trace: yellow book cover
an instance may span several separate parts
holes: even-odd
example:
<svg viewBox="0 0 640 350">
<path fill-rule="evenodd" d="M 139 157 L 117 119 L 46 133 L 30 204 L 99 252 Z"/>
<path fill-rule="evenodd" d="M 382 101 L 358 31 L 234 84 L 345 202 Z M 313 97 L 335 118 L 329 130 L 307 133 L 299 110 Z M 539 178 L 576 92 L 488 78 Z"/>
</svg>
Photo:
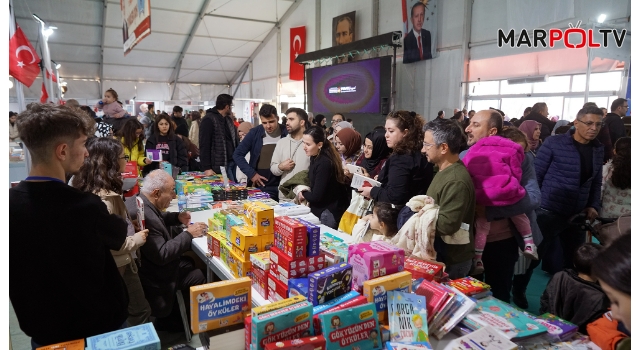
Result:
<svg viewBox="0 0 640 350">
<path fill-rule="evenodd" d="M 247 277 L 237 279 L 212 283 L 190 287 L 191 325 L 191 330 L 195 334 L 228 326 L 244 322 L 244 318 L 251 308 L 251 279 Z"/>
<path fill-rule="evenodd" d="M 307 301 L 306 297 L 301 295 L 297 295 L 277 302 L 272 303 L 262 306 L 256 307 L 251 310 L 251 316 L 253 317 L 286 307 L 300 302 Z"/>
<path fill-rule="evenodd" d="M 411 293 L 412 274 L 406 271 L 400 272 L 366 281 L 363 284 L 363 296 L 367 298 L 368 301 L 374 303 L 378 312 L 378 316 L 379 322 L 385 324 L 388 322 L 387 302 L 387 291 L 399 291 Z"/>
</svg>

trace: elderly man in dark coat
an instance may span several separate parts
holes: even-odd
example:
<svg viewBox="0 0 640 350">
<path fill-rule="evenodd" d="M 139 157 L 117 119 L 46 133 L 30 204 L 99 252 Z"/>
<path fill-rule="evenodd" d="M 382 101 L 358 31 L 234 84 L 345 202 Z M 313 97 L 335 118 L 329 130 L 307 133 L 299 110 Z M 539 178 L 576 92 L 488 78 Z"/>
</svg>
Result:
<svg viewBox="0 0 640 350">
<path fill-rule="evenodd" d="M 149 230 L 147 242 L 141 249 L 141 266 L 139 270 L 140 279 L 147 299 L 152 309 L 152 316 L 157 317 L 156 326 L 159 330 L 181 330 L 181 320 L 178 308 L 174 306 L 177 290 L 182 290 L 185 300 L 188 295 L 189 287 L 206 283 L 206 279 L 202 271 L 196 268 L 192 260 L 182 255 L 191 249 L 191 240 L 206 234 L 206 225 L 202 223 L 189 224 L 192 216 L 187 212 L 179 213 L 162 212 L 169 207 L 171 201 L 175 196 L 175 182 L 171 176 L 163 170 L 154 170 L 145 177 L 141 195 L 144 203 L 145 228 Z M 189 226 L 177 235 L 172 234 L 171 227 L 181 224 Z"/>
</svg>

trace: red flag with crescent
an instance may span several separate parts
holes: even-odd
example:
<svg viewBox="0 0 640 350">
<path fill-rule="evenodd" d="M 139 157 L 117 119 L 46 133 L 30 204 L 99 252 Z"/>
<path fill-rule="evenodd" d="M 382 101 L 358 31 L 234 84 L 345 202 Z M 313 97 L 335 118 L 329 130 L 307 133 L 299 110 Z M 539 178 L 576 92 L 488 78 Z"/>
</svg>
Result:
<svg viewBox="0 0 640 350">
<path fill-rule="evenodd" d="M 304 65 L 295 62 L 295 59 L 301 54 L 305 53 L 306 43 L 306 26 L 300 26 L 302 27 L 290 28 L 290 69 L 289 76 L 290 80 L 304 80 Z"/>
<path fill-rule="evenodd" d="M 40 69 L 39 64 L 41 60 L 33 47 L 19 26 L 17 26 L 16 30 L 14 34 L 10 39 L 9 44 L 9 74 L 28 87 L 31 86 L 36 78 L 40 73 Z"/>
</svg>

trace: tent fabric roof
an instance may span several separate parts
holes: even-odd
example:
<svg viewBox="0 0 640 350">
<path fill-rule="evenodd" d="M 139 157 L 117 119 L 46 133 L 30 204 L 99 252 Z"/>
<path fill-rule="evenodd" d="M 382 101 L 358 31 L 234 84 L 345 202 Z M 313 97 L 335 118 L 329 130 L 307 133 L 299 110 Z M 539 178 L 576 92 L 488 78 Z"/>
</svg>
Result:
<svg viewBox="0 0 640 350">
<path fill-rule="evenodd" d="M 291 0 L 193 0 L 187 1 L 151 0 L 151 34 L 145 38 L 125 57 L 122 39 L 122 18 L 119 0 L 73 0 L 61 1 L 21 0 L 14 2 L 16 21 L 37 50 L 39 23 L 31 16 L 36 13 L 47 25 L 58 27 L 48 41 L 52 60 L 61 64 L 60 77 L 68 79 L 100 79 L 101 63 L 103 68 L 103 80 L 114 80 L 156 82 L 174 82 L 200 84 L 228 84 L 243 66 L 295 1 Z M 184 47 L 185 52 L 181 65 L 177 68 Z M 193 39 L 185 46 L 193 29 Z M 172 76 L 179 71 L 177 79 Z M 101 48 L 104 44 L 104 51 L 101 56 Z M 101 38 L 104 30 L 104 43 Z M 200 18 L 201 10 L 204 15 Z"/>
</svg>

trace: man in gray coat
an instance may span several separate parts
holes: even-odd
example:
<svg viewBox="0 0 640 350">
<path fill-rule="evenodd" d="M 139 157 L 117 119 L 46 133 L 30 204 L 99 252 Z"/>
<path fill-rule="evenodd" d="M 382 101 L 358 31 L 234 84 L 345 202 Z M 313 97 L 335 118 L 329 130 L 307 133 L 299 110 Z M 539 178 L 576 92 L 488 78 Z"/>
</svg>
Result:
<svg viewBox="0 0 640 350">
<path fill-rule="evenodd" d="M 191 249 L 191 240 L 205 234 L 207 228 L 204 223 L 198 223 L 190 224 L 191 217 L 189 212 L 178 213 L 162 212 L 169 206 L 172 199 L 176 197 L 175 190 L 175 182 L 171 176 L 163 170 L 154 170 L 145 177 L 141 195 L 144 203 L 145 228 L 150 231 L 146 243 L 141 249 L 141 266 L 139 270 L 140 279 L 147 299 L 152 309 L 152 316 L 157 317 L 156 326 L 159 330 L 176 331 L 181 331 L 181 320 L 178 308 L 174 306 L 177 290 L 182 290 L 184 298 L 188 300 L 188 294 L 189 287 L 206 283 L 206 279 L 201 270 L 197 269 L 191 259 L 182 255 Z M 171 226 L 176 226 L 182 224 L 189 226 L 176 236 L 171 231 Z"/>
</svg>

